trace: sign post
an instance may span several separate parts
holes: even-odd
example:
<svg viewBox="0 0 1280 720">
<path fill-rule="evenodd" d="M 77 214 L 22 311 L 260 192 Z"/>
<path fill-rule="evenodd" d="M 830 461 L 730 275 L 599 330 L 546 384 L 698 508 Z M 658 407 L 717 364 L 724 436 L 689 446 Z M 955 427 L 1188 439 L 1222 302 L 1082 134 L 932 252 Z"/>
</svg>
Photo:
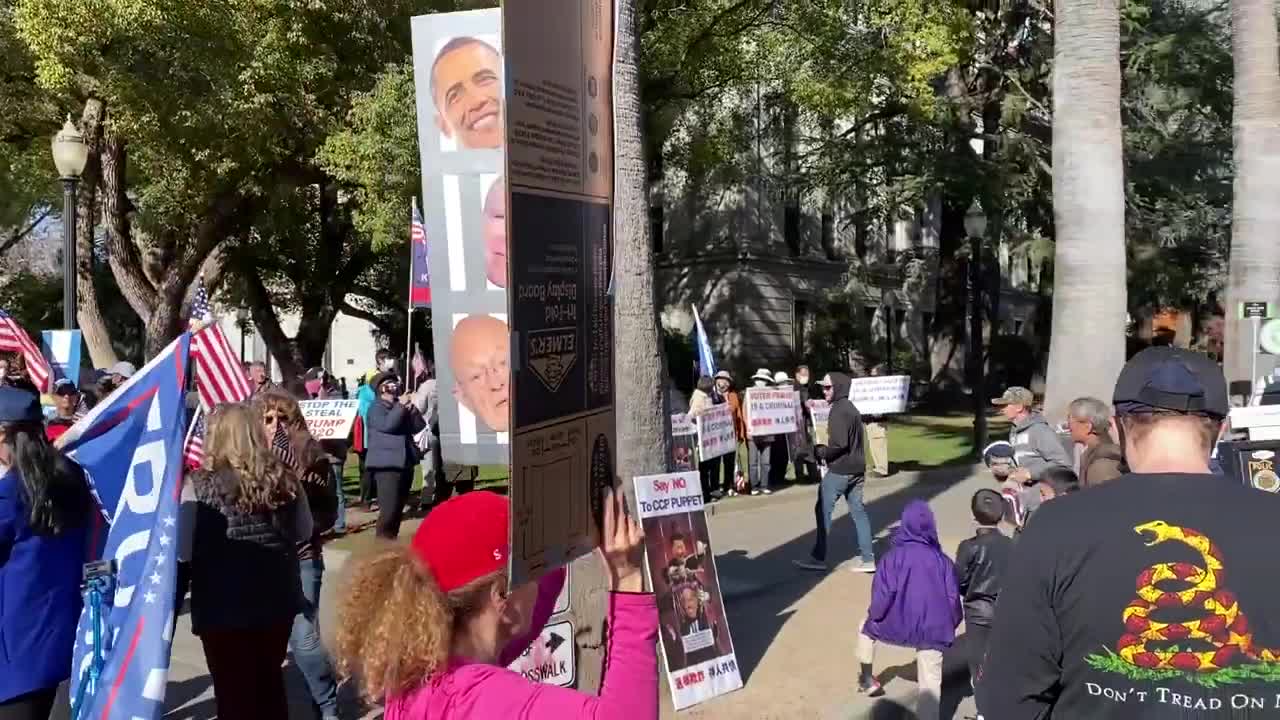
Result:
<svg viewBox="0 0 1280 720">
<path fill-rule="evenodd" d="M 1250 319 L 1252 331 L 1250 386 L 1252 396 L 1257 393 L 1257 379 L 1260 331 L 1263 319 L 1274 317 L 1274 304 L 1263 301 L 1248 301 L 1240 303 L 1238 317 Z"/>
</svg>

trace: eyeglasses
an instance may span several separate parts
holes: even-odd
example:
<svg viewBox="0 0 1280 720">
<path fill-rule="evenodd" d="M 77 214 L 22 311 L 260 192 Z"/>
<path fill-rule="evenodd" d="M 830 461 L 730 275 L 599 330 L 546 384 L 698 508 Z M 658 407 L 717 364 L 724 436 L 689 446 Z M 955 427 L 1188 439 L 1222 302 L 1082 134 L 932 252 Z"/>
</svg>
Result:
<svg viewBox="0 0 1280 720">
<path fill-rule="evenodd" d="M 271 425 L 276 424 L 277 422 L 286 424 L 292 421 L 291 416 L 285 413 L 275 413 L 269 412 L 263 414 L 263 420 L 264 424 Z"/>
</svg>

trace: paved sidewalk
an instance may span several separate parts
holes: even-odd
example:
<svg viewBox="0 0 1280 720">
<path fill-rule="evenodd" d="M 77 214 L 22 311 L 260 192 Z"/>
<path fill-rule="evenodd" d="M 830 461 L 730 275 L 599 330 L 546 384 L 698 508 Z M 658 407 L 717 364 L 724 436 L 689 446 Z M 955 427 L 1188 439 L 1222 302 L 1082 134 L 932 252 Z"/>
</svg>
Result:
<svg viewBox="0 0 1280 720">
<path fill-rule="evenodd" d="M 743 690 L 676 714 L 663 687 L 663 718 L 731 719 L 812 718 L 839 720 L 909 717 L 902 708 L 914 708 L 914 659 L 910 652 L 887 647 L 877 652 L 876 671 L 886 683 L 887 696 L 873 701 L 857 694 L 854 642 L 869 600 L 871 576 L 851 573 L 844 566 L 825 574 L 798 570 L 791 561 L 805 556 L 813 543 L 815 486 L 798 486 L 764 497 L 732 498 L 713 505 L 710 525 L 731 631 L 745 681 Z M 880 553 L 887 533 L 908 500 L 918 497 L 929 500 L 937 515 L 943 547 L 950 553 L 973 530 L 968 508 L 970 495 L 985 482 L 971 468 L 962 467 L 870 480 L 865 494 Z M 198 639 L 192 637 L 187 616 L 181 617 L 176 635 L 167 699 L 168 717 L 177 720 L 207 720 L 216 717 L 211 687 Z M 945 667 L 943 719 L 974 716 L 964 663 L 958 651 Z M 845 562 L 853 555 L 853 529 L 842 503 L 838 508 L 831 543 L 832 561 Z M 290 720 L 316 718 L 299 675 L 291 667 L 287 672 L 291 701 Z M 350 552 L 327 547 L 326 597 L 321 607 L 331 608 L 333 581 Z M 376 707 L 363 718 L 382 717 Z M 363 543 L 342 543 L 358 552 Z"/>
</svg>

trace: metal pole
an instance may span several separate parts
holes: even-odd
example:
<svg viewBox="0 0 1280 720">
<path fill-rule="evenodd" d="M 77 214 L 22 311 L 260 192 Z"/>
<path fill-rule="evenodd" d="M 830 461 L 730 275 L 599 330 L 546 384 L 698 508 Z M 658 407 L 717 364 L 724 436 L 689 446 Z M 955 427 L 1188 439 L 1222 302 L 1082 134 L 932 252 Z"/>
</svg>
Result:
<svg viewBox="0 0 1280 720">
<path fill-rule="evenodd" d="M 246 331 L 246 322 L 242 320 L 238 324 L 240 337 L 239 342 L 240 347 L 239 349 L 240 361 L 242 365 L 245 363 L 246 343 L 246 339 L 245 335 Z"/>
<path fill-rule="evenodd" d="M 982 452 L 986 444 L 987 436 L 987 423 L 983 341 L 981 274 L 982 238 L 973 235 L 970 239 L 970 253 L 968 279 L 968 299 L 970 306 L 969 348 L 970 354 L 969 358 L 974 417 L 973 432 L 973 441 L 976 454 Z"/>
<path fill-rule="evenodd" d="M 64 328 L 70 330 L 76 328 L 77 278 L 76 249 L 76 189 L 79 178 L 65 177 L 62 180 L 64 192 L 64 206 L 62 219 L 64 240 L 63 259 L 64 269 L 63 300 L 64 306 L 63 319 Z"/>
<path fill-rule="evenodd" d="M 1252 404 L 1252 400 L 1258 393 L 1258 370 L 1259 338 L 1261 319 L 1256 314 L 1251 318 L 1252 334 L 1251 361 L 1250 391 L 1250 404 Z"/>
</svg>

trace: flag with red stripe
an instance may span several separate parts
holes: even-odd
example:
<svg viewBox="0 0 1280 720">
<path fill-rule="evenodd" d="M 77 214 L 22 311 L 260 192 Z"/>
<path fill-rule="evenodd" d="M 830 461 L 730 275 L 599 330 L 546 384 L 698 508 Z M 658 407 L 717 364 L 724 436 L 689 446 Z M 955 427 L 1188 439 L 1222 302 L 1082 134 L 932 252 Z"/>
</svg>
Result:
<svg viewBox="0 0 1280 720">
<path fill-rule="evenodd" d="M 424 223 L 415 200 L 412 207 L 411 230 L 411 252 L 412 269 L 410 291 L 410 308 L 428 307 L 431 305 L 431 291 L 427 239 Z"/>
<path fill-rule="evenodd" d="M 203 443 L 206 427 L 204 410 L 198 407 L 195 419 L 187 436 L 184 443 L 184 465 L 188 468 L 198 468 L 202 466 L 205 458 Z"/>
<path fill-rule="evenodd" d="M 24 358 L 29 378 L 40 392 L 48 392 L 52 371 L 39 347 L 19 324 L 9 315 L 0 309 L 0 351 L 18 353 Z"/>
<path fill-rule="evenodd" d="M 218 404 L 244 401 L 252 394 L 251 385 L 242 365 L 212 313 L 212 309 L 204 283 L 199 280 L 192 304 L 191 320 L 193 327 L 191 351 L 196 387 L 202 406 L 206 411 Z"/>
</svg>

